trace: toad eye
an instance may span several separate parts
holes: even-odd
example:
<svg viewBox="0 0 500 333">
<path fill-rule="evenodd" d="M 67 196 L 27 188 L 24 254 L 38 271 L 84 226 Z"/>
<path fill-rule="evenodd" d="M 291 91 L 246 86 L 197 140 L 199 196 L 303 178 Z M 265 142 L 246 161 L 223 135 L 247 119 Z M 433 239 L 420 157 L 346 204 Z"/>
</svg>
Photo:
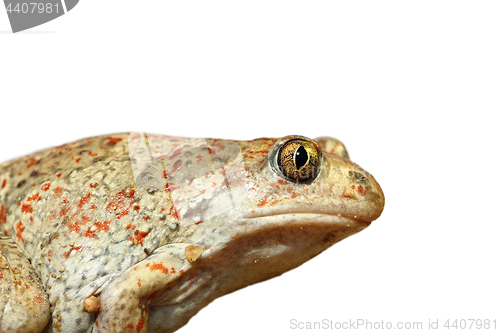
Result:
<svg viewBox="0 0 500 333">
<path fill-rule="evenodd" d="M 304 137 L 294 136 L 286 140 L 281 140 L 275 144 L 275 155 L 272 162 L 273 168 L 283 177 L 291 181 L 300 182 L 309 182 L 315 179 L 319 172 L 322 155 L 319 145 L 314 141 Z"/>
</svg>

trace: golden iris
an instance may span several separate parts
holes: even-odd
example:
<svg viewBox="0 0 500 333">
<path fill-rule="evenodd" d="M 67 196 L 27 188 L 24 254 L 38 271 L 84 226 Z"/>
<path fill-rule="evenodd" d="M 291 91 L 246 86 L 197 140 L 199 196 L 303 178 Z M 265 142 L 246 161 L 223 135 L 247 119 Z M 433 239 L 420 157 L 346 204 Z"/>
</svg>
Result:
<svg viewBox="0 0 500 333">
<path fill-rule="evenodd" d="M 300 182 L 304 182 L 309 181 L 315 178 L 319 172 L 320 160 L 320 152 L 313 141 L 309 141 L 302 139 L 293 139 L 283 144 L 278 153 L 277 160 L 277 165 L 285 177 Z"/>
</svg>

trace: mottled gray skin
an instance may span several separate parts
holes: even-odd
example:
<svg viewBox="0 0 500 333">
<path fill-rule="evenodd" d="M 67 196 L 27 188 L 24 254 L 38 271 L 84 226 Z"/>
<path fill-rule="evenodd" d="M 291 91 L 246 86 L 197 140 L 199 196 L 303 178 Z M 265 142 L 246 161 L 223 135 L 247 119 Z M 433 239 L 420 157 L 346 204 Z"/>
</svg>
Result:
<svg viewBox="0 0 500 333">
<path fill-rule="evenodd" d="M 363 229 L 381 214 L 384 204 L 383 193 L 373 177 L 346 158 L 324 151 L 319 175 L 311 183 L 297 183 L 286 180 L 271 167 L 270 161 L 276 139 L 259 139 L 251 141 L 202 140 L 133 133 L 91 138 L 40 152 L 0 165 L 0 230 L 4 236 L 0 243 L 0 274 L 11 279 L 0 278 L 2 293 L 0 332 L 37 332 L 42 330 L 51 332 L 174 332 L 213 299 L 248 285 L 274 277 L 301 264 L 340 240 Z M 99 312 L 87 312 L 82 304 L 92 294 L 100 300 Z M 193 262 L 186 260 L 186 246 L 202 248 L 203 254 Z M 12 287 L 19 284 L 15 277 L 23 278 L 24 290 Z M 321 138 L 332 147 L 339 147 L 338 141 Z M 12 322 L 19 324 L 17 329 L 12 327 Z"/>
</svg>

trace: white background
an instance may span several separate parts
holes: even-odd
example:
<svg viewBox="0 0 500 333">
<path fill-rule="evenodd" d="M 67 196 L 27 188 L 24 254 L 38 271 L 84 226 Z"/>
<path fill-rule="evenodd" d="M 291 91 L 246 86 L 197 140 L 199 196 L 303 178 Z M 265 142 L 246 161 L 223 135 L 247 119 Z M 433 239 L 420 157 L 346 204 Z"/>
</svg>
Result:
<svg viewBox="0 0 500 333">
<path fill-rule="evenodd" d="M 2 161 L 87 136 L 132 130 L 186 136 L 250 139 L 264 136 L 279 137 L 290 134 L 336 136 L 347 145 L 352 159 L 375 176 L 386 194 L 385 212 L 368 229 L 338 244 L 302 266 L 275 279 L 245 289 L 219 299 L 200 312 L 180 332 L 292 332 L 290 320 L 306 321 L 367 319 L 373 322 L 423 321 L 425 328 L 429 320 L 464 319 L 495 319 L 500 330 L 499 218 L 500 182 L 498 115 L 500 107 L 500 4 L 495 1 L 283 1 L 172 1 L 82 0 L 71 12 L 53 21 L 23 33 L 11 34 L 7 14 L 0 9 L 0 156 Z"/>
</svg>

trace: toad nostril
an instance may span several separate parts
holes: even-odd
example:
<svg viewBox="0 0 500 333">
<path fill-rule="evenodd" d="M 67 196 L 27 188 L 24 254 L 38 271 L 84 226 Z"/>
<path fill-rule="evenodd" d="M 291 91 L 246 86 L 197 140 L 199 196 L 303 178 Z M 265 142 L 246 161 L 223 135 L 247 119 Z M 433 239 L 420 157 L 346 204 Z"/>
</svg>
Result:
<svg viewBox="0 0 500 333">
<path fill-rule="evenodd" d="M 365 181 L 367 177 L 364 174 L 360 172 L 349 171 L 349 175 L 350 177 L 355 179 L 356 181 L 361 182 Z"/>
</svg>

